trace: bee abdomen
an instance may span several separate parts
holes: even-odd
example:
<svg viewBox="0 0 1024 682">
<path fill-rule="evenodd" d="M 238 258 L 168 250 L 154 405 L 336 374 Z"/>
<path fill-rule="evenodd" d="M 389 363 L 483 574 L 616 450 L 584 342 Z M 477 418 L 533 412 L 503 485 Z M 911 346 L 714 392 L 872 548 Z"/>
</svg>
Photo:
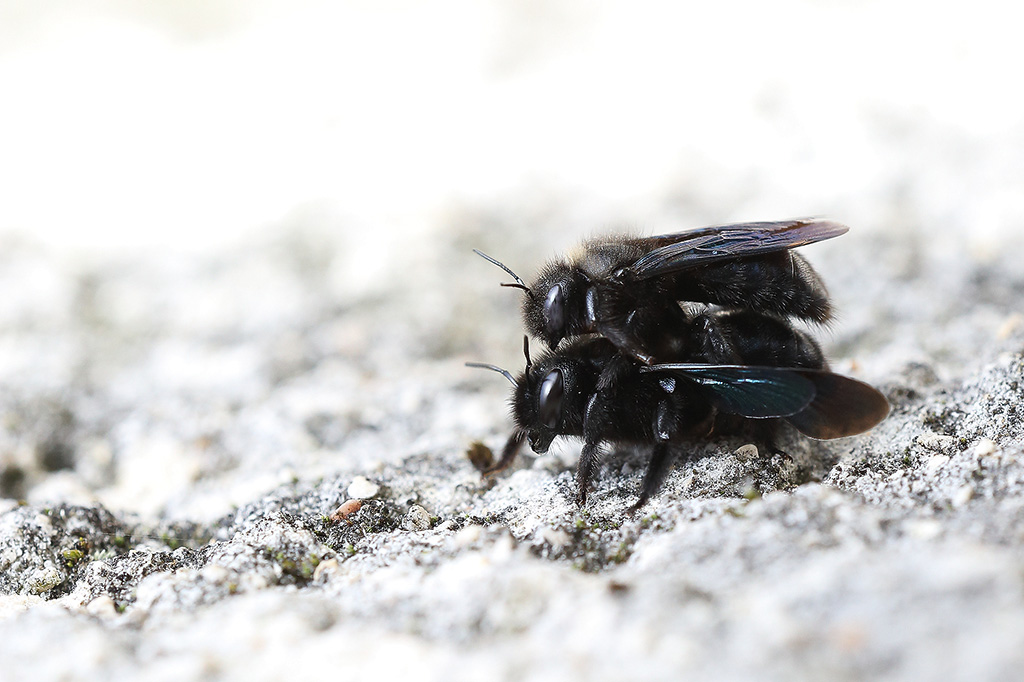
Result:
<svg viewBox="0 0 1024 682">
<path fill-rule="evenodd" d="M 704 302 L 736 309 L 747 309 L 822 323 L 831 318 L 832 310 L 826 289 L 818 274 L 799 254 L 785 251 L 704 266 L 677 275 L 673 293 L 679 300 Z"/>
</svg>

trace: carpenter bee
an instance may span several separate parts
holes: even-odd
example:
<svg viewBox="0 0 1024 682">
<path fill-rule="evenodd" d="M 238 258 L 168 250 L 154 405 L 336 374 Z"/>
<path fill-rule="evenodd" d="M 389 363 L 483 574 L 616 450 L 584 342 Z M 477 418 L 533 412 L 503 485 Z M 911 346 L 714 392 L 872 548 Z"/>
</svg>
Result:
<svg viewBox="0 0 1024 682">
<path fill-rule="evenodd" d="M 508 467 L 525 439 L 536 453 L 545 454 L 554 438 L 564 436 L 581 438 L 584 442 L 576 473 L 577 503 L 582 507 L 604 443 L 628 443 L 654 446 L 638 500 L 631 510 L 639 509 L 657 491 L 681 442 L 731 433 L 756 424 L 771 433 L 781 420 L 813 439 L 830 439 L 858 434 L 873 427 L 888 415 L 889 407 L 884 396 L 868 384 L 829 372 L 817 343 L 778 317 L 750 311 L 703 311 L 704 321 L 698 325 L 687 319 L 688 329 L 706 327 L 717 340 L 696 352 L 686 350 L 672 360 L 649 366 L 618 350 L 612 342 L 599 336 L 577 339 L 558 350 L 548 352 L 535 363 L 530 360 L 528 337 L 524 337 L 525 371 L 517 377 L 496 366 L 478 363 L 468 365 L 499 371 L 513 384 L 512 415 L 516 426 L 496 464 L 483 472 L 489 474 Z"/>
<path fill-rule="evenodd" d="M 648 365 L 661 360 L 657 344 L 669 337 L 661 331 L 674 316 L 679 302 L 697 302 L 820 323 L 829 321 L 832 311 L 824 284 L 806 260 L 790 249 L 845 234 L 847 226 L 826 220 L 798 219 L 786 221 L 720 225 L 654 237 L 627 237 L 596 239 L 585 242 L 575 255 L 549 263 L 531 285 L 526 285 L 510 268 L 480 251 L 475 252 L 506 271 L 516 282 L 502 285 L 523 289 L 522 314 L 527 330 L 554 350 L 563 339 L 593 333 L 604 336 L 620 350 Z"/>
</svg>

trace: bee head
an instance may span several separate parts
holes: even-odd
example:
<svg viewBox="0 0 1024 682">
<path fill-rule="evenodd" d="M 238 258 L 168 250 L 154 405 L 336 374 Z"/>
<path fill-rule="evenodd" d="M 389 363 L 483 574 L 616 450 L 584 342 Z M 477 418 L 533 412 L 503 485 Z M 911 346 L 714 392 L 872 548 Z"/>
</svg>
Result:
<svg viewBox="0 0 1024 682">
<path fill-rule="evenodd" d="M 503 374 L 514 386 L 510 399 L 511 415 L 516 427 L 514 437 L 517 445 L 524 437 L 536 453 L 545 454 L 555 438 L 561 436 L 583 437 L 587 397 L 594 393 L 599 373 L 598 367 L 616 352 L 615 347 L 605 339 L 590 339 L 573 341 L 559 351 L 545 353 L 535 364 L 530 357 L 528 336 L 524 336 L 523 344 L 526 363 L 524 371 L 515 377 L 509 372 L 496 366 L 479 363 L 466 363 L 470 366 L 487 369 Z"/>
<path fill-rule="evenodd" d="M 530 288 L 531 294 L 523 300 L 522 309 L 525 324 L 531 334 L 542 339 L 551 350 L 555 349 L 564 338 L 588 332 L 583 305 L 586 299 L 587 278 L 579 269 L 564 261 L 556 261 L 547 266 Z"/>
<path fill-rule="evenodd" d="M 543 377 L 539 376 L 532 377 L 532 385 L 528 386 L 524 385 L 524 390 L 517 397 L 516 411 L 518 417 L 525 428 L 528 441 L 532 449 L 538 454 L 546 453 L 555 437 L 560 434 L 563 417 L 564 380 L 562 370 L 555 368 L 546 373 Z"/>
<path fill-rule="evenodd" d="M 530 334 L 544 340 L 549 349 L 554 350 L 564 338 L 592 331 L 588 322 L 586 313 L 587 287 L 590 281 L 580 268 L 567 261 L 557 261 L 550 263 L 532 285 L 528 286 L 510 269 L 502 263 L 478 250 L 474 252 L 501 268 L 516 281 L 501 285 L 523 290 L 526 295 L 522 302 L 523 319 Z"/>
<path fill-rule="evenodd" d="M 527 362 L 525 371 L 518 379 L 512 401 L 513 416 L 519 428 L 524 432 L 531 447 L 537 454 L 544 454 L 555 437 L 565 433 L 564 399 L 566 395 L 567 381 L 571 379 L 571 370 L 555 357 L 547 356 L 534 366 L 529 357 L 528 338 L 524 336 L 524 350 Z"/>
<path fill-rule="evenodd" d="M 525 371 L 515 378 L 510 372 L 494 365 L 483 363 L 465 363 L 470 367 L 486 369 L 502 374 L 514 385 L 511 401 L 513 418 L 517 425 L 519 433 L 525 434 L 533 450 L 539 454 L 546 452 L 563 423 L 563 397 L 565 393 L 565 374 L 563 368 L 556 365 L 556 360 L 549 355 L 535 368 L 530 357 L 528 336 L 524 336 Z"/>
</svg>

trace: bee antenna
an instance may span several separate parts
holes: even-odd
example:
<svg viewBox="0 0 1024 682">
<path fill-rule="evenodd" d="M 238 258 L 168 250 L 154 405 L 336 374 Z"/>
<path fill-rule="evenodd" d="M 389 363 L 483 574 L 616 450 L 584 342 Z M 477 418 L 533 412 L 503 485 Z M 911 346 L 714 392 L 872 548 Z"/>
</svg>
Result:
<svg viewBox="0 0 1024 682">
<path fill-rule="evenodd" d="M 515 279 L 515 283 L 502 283 L 500 286 L 520 289 L 524 291 L 533 299 L 534 295 L 527 285 L 523 282 L 521 278 L 505 265 L 492 257 L 474 248 L 473 252 L 502 269 Z"/>
<path fill-rule="evenodd" d="M 528 336 L 524 335 L 524 341 L 523 345 L 526 362 L 526 367 L 525 371 L 528 376 L 532 364 L 530 354 L 529 347 L 529 343 Z"/>
<path fill-rule="evenodd" d="M 465 366 L 473 368 L 479 368 L 491 370 L 501 374 L 511 382 L 513 386 L 517 386 L 517 383 L 509 371 L 491 364 L 470 362 L 466 362 Z"/>
</svg>

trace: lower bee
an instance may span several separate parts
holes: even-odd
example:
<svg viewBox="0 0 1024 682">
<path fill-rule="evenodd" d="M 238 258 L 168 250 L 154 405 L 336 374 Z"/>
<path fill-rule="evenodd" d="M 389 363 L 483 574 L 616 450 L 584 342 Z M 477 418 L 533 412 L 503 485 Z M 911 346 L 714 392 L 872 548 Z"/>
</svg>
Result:
<svg viewBox="0 0 1024 682">
<path fill-rule="evenodd" d="M 830 439 L 859 434 L 873 427 L 888 415 L 889 403 L 876 389 L 862 382 L 830 372 L 815 341 L 778 318 L 749 311 L 703 312 L 689 315 L 679 334 L 669 338 L 682 340 L 675 353 L 659 357 L 659 364 L 647 366 L 602 337 L 580 338 L 531 362 L 527 338 L 523 337 L 527 368 L 517 377 L 493 365 L 474 363 L 467 364 L 500 372 L 513 383 L 512 410 L 515 427 L 497 463 L 483 472 L 488 475 L 510 466 L 525 439 L 537 454 L 545 453 L 556 436 L 581 438 L 584 443 L 576 472 L 577 504 L 583 506 L 605 442 L 653 446 L 635 510 L 640 508 L 657 491 L 671 463 L 674 449 L 684 442 L 730 432 L 736 425 L 758 420 L 770 427 L 783 420 L 813 439 Z"/>
</svg>

